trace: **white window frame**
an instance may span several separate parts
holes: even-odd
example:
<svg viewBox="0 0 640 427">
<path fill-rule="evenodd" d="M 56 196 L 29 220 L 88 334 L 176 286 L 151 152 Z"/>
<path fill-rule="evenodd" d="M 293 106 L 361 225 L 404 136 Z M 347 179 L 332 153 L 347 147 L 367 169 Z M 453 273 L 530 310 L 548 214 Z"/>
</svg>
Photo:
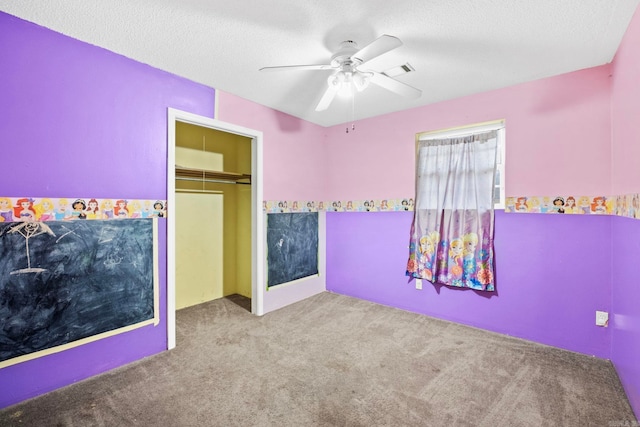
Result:
<svg viewBox="0 0 640 427">
<path fill-rule="evenodd" d="M 417 160 L 417 153 L 419 141 L 459 137 L 495 130 L 497 131 L 497 148 L 496 173 L 500 178 L 500 182 L 496 185 L 494 179 L 494 201 L 496 192 L 499 191 L 499 201 L 494 202 L 494 209 L 505 209 L 505 165 L 506 161 L 505 152 L 506 152 L 505 145 L 506 132 L 504 119 L 492 121 L 439 130 L 423 132 L 416 134 L 416 162 Z"/>
</svg>

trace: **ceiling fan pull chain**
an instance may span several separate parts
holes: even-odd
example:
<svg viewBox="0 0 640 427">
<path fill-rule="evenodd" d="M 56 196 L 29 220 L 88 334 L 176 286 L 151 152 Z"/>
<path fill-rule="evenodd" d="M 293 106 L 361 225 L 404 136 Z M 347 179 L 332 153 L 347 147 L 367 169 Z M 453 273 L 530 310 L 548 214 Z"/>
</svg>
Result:
<svg viewBox="0 0 640 427">
<path fill-rule="evenodd" d="M 357 92 L 354 89 L 354 84 L 351 78 L 348 82 L 349 86 L 349 94 L 351 111 L 350 117 L 347 109 L 347 118 L 346 122 L 347 124 L 346 129 L 346 133 L 349 133 L 349 120 L 351 123 L 351 131 L 355 131 L 355 97 Z"/>
<path fill-rule="evenodd" d="M 355 100 L 356 92 L 351 88 L 351 118 L 352 126 L 351 124 L 352 130 L 353 131 L 355 131 L 355 121 L 354 123 L 355 117 Z"/>
<path fill-rule="evenodd" d="M 347 135 L 349 132 L 349 114 L 347 109 L 347 117 L 346 124 L 347 122 L 346 130 Z M 351 105 L 353 109 L 353 94 L 351 94 Z"/>
</svg>

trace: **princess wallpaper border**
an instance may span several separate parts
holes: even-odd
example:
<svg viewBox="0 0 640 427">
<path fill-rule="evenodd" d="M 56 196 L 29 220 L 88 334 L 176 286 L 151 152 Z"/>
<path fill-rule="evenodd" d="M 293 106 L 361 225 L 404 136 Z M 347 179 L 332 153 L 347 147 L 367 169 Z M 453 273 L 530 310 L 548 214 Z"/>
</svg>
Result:
<svg viewBox="0 0 640 427">
<path fill-rule="evenodd" d="M 84 198 L 12 197 L 0 197 L 0 222 L 37 221 L 41 222 L 50 221 L 75 220 L 93 220 L 98 219 L 102 220 L 144 218 L 165 218 L 167 213 L 167 204 L 165 200 L 143 199 L 132 199 Z"/>
<path fill-rule="evenodd" d="M 144 199 L 72 197 L 62 198 L 36 197 L 0 197 L 0 222 L 100 219 L 104 220 L 136 218 L 166 218 L 168 213 L 166 200 Z M 504 212 L 509 213 L 612 215 L 636 219 L 640 219 L 640 193 L 608 196 L 579 196 L 567 195 L 545 196 L 506 196 Z M 399 198 L 318 201 L 308 200 L 263 200 L 263 213 L 314 212 L 320 211 L 335 212 L 385 212 L 414 211 L 414 199 L 410 197 Z"/>
<path fill-rule="evenodd" d="M 567 195 L 545 196 L 514 196 L 506 197 L 504 211 L 510 213 L 565 214 L 608 215 L 622 216 L 629 218 L 640 219 L 640 192 L 622 195 L 608 196 L 579 196 Z M 332 212 L 377 212 L 414 211 L 414 198 L 402 198 L 320 201 L 296 200 L 272 200 L 263 202 L 263 212 L 268 213 L 305 212 L 323 211 Z"/>
<path fill-rule="evenodd" d="M 272 200 L 263 202 L 263 212 L 268 213 L 314 212 L 320 211 L 339 212 L 382 212 L 405 211 L 414 211 L 414 202 L 413 198 L 400 198 L 398 199 L 382 199 L 352 200 L 319 201 L 297 200 Z"/>
<path fill-rule="evenodd" d="M 549 196 L 529 196 L 507 197 L 505 203 L 505 212 L 518 213 L 572 214 L 605 215 L 610 215 L 619 216 L 636 219 L 640 219 L 640 193 L 630 193 L 630 194 L 607 196 L 581 196 L 575 197 L 571 195 Z"/>
</svg>

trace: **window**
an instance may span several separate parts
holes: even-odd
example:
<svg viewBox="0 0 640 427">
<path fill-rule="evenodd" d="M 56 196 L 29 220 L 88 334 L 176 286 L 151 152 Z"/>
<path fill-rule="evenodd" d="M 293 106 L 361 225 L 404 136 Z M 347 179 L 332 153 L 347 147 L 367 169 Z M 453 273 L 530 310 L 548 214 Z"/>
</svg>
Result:
<svg viewBox="0 0 640 427">
<path fill-rule="evenodd" d="M 416 135 L 416 147 L 419 141 L 457 137 L 461 137 L 474 134 L 493 130 L 497 130 L 497 146 L 496 163 L 494 187 L 494 209 L 504 209 L 505 203 L 505 173 L 504 169 L 505 161 L 505 127 L 504 120 L 493 121 L 454 128 L 420 133 Z"/>
<path fill-rule="evenodd" d="M 409 257 L 406 275 L 455 287 L 463 287 L 486 291 L 495 291 L 495 273 L 493 259 L 494 209 L 504 207 L 504 121 L 495 121 L 457 128 L 419 134 L 416 139 L 416 190 L 414 219 L 410 231 Z"/>
</svg>

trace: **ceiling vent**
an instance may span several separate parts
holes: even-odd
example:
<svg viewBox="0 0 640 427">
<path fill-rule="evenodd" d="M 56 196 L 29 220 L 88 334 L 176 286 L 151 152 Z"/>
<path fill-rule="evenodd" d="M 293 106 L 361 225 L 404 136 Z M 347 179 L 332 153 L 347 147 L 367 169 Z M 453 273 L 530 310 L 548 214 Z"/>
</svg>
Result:
<svg viewBox="0 0 640 427">
<path fill-rule="evenodd" d="M 402 65 L 394 67 L 384 71 L 383 74 L 384 74 L 389 77 L 394 77 L 411 72 L 416 70 L 408 63 Z"/>
</svg>

